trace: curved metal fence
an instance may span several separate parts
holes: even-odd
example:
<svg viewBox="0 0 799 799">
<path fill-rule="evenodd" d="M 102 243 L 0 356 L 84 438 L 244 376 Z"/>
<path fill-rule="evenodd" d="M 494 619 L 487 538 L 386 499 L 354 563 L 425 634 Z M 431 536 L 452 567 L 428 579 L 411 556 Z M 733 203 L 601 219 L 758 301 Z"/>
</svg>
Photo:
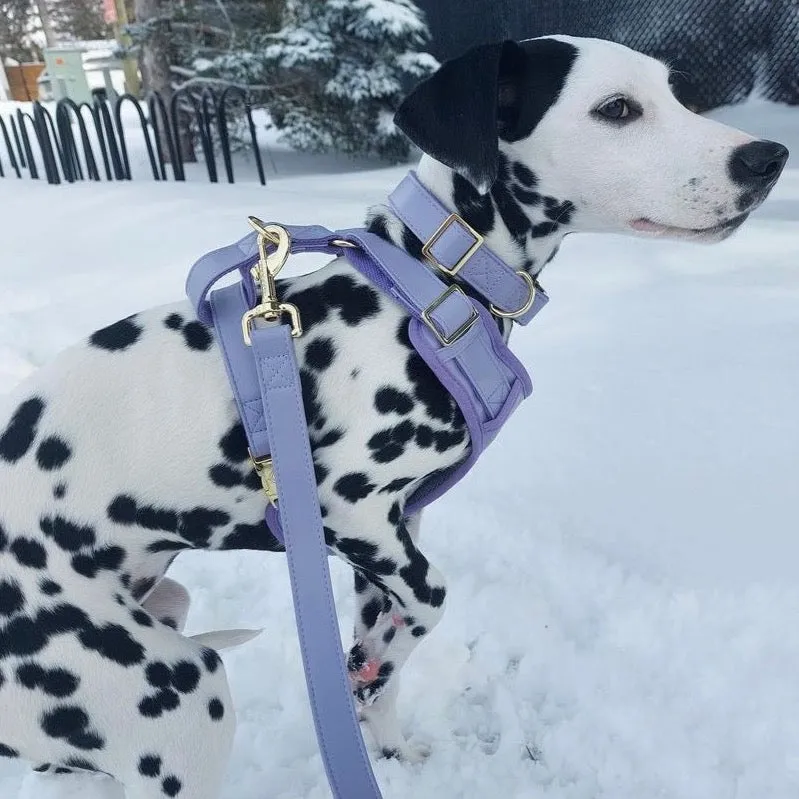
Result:
<svg viewBox="0 0 799 799">
<path fill-rule="evenodd" d="M 150 92 L 144 105 L 131 94 L 121 95 L 112 103 L 96 98 L 93 105 L 62 99 L 56 104 L 54 114 L 39 102 L 33 102 L 30 112 L 19 107 L 15 113 L 5 117 L 0 114 L 0 177 L 15 175 L 21 179 L 26 173 L 33 180 L 43 176 L 49 184 L 72 183 L 76 181 L 133 180 L 128 143 L 133 128 L 124 125 L 123 110 L 125 103 L 134 107 L 134 119 L 141 131 L 152 178 L 156 181 L 168 181 L 170 174 L 175 181 L 186 181 L 185 161 L 180 145 L 181 135 L 187 133 L 199 141 L 209 182 L 218 183 L 217 154 L 221 155 L 228 183 L 235 183 L 229 126 L 231 102 L 241 103 L 248 125 L 249 147 L 255 163 L 261 185 L 267 184 L 249 97 L 243 89 L 230 85 L 217 96 L 206 88 L 200 98 L 185 89 L 177 90 L 168 106 L 157 92 Z"/>
</svg>

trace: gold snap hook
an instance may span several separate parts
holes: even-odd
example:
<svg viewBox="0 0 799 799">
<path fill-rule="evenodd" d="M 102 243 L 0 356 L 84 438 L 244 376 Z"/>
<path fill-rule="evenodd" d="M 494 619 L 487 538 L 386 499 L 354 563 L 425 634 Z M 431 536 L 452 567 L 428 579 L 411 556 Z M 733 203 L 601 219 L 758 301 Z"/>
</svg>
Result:
<svg viewBox="0 0 799 799">
<path fill-rule="evenodd" d="M 242 332 L 246 344 L 251 346 L 251 331 L 256 320 L 271 322 L 279 321 L 283 314 L 287 314 L 291 322 L 291 334 L 294 338 L 301 336 L 303 331 L 297 307 L 289 303 L 280 303 L 276 291 L 275 277 L 280 271 L 290 255 L 291 241 L 289 232 L 281 226 L 272 224 L 268 225 L 256 217 L 250 215 L 248 222 L 258 235 L 259 262 L 252 268 L 251 273 L 260 290 L 260 303 L 245 314 L 242 320 Z M 268 248 L 271 244 L 275 249 L 270 252 Z"/>
</svg>

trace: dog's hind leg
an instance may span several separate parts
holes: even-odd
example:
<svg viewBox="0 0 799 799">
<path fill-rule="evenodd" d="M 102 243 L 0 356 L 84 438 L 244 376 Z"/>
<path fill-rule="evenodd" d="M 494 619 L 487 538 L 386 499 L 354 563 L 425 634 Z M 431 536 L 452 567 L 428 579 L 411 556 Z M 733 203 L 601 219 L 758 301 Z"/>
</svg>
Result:
<svg viewBox="0 0 799 799">
<path fill-rule="evenodd" d="M 47 647 L 36 657 L 46 664 L 57 664 L 59 674 L 70 675 L 69 694 L 54 702 L 43 697 L 39 712 L 29 712 L 35 689 L 14 686 L 15 692 L 6 698 L 9 713 L 22 721 L 15 744 L 22 756 L 35 756 L 60 766 L 104 772 L 125 786 L 127 799 L 160 799 L 178 796 L 193 799 L 218 799 L 234 733 L 235 718 L 224 669 L 217 653 L 161 624 L 138 605 L 131 602 L 121 605 L 97 596 L 85 610 L 65 603 L 39 612 L 53 631 Z M 60 621 L 57 629 L 50 619 L 57 614 Z"/>
<path fill-rule="evenodd" d="M 121 799 L 123 795 L 121 785 L 107 775 L 76 770 L 48 764 L 44 764 L 35 768 L 25 779 L 20 799 L 65 799 L 73 794 L 84 799 Z M 142 608 L 161 623 L 182 633 L 185 627 L 190 603 L 190 595 L 183 585 L 169 578 L 162 578 L 142 602 Z"/>
</svg>

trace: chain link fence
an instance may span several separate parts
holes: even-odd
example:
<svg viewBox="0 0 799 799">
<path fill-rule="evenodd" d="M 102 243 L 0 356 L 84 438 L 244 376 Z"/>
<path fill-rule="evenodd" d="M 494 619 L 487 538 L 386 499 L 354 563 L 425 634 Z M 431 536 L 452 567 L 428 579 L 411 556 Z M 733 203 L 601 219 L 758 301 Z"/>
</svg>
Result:
<svg viewBox="0 0 799 799">
<path fill-rule="evenodd" d="M 478 43 L 504 38 L 520 39 L 555 33 L 611 39 L 666 61 L 675 69 L 675 89 L 682 102 L 699 111 L 742 101 L 754 92 L 771 100 L 799 106 L 799 0 L 416 0 L 427 14 L 434 40 L 434 54 L 441 59 L 449 58 Z"/>
</svg>

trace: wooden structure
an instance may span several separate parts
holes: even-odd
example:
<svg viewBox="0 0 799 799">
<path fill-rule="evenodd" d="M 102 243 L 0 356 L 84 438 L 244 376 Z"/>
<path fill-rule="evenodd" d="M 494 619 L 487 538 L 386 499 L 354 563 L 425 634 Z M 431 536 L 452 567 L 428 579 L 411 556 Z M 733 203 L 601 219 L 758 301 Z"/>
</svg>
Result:
<svg viewBox="0 0 799 799">
<path fill-rule="evenodd" d="M 39 96 L 37 81 L 45 66 L 42 62 L 17 65 L 6 65 L 4 68 L 9 88 L 10 100 L 22 102 L 28 102 L 37 100 Z"/>
</svg>

